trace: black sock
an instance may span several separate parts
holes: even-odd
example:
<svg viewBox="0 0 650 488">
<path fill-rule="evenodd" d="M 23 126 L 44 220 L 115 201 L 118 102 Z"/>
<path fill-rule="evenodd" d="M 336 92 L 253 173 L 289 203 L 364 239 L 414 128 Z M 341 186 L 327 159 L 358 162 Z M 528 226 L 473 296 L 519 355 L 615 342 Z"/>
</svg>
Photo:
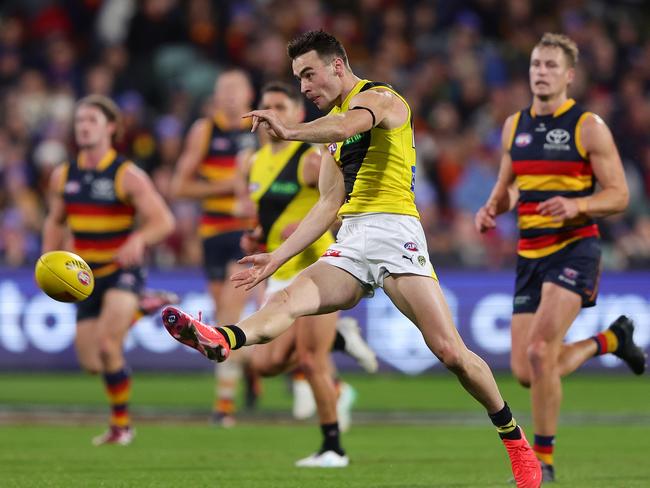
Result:
<svg viewBox="0 0 650 488">
<path fill-rule="evenodd" d="M 340 433 L 339 429 L 338 422 L 328 424 L 321 424 L 321 429 L 323 437 L 323 442 L 319 454 L 323 453 L 330 450 L 333 451 L 342 456 L 346 454 L 345 453 L 340 444 Z"/>
<path fill-rule="evenodd" d="M 345 351 L 345 344 L 346 346 L 345 338 L 337 331 L 336 333 L 335 340 L 331 348 L 332 351 Z"/>
<path fill-rule="evenodd" d="M 503 408 L 499 411 L 493 414 L 488 414 L 493 424 L 497 429 L 497 431 L 501 439 L 505 439 L 514 440 L 521 439 L 521 431 L 517 424 L 517 423 L 512 414 L 507 403 L 505 403 Z"/>
<path fill-rule="evenodd" d="M 246 336 L 242 329 L 234 325 L 227 325 L 229 326 L 217 327 L 216 330 L 221 333 L 228 343 L 231 349 L 234 350 L 240 348 L 245 345 L 246 341 Z"/>
</svg>

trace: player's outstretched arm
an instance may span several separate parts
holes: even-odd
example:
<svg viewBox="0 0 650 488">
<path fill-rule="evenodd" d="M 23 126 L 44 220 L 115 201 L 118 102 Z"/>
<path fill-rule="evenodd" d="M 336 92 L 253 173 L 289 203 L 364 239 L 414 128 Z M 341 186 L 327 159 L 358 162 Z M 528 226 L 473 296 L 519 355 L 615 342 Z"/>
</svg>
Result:
<svg viewBox="0 0 650 488">
<path fill-rule="evenodd" d="M 319 184 L 320 198 L 300 223 L 294 232 L 273 253 L 263 253 L 245 257 L 238 262 L 243 263 L 251 263 L 252 267 L 233 275 L 231 279 L 235 282 L 236 287 L 245 286 L 249 290 L 271 275 L 283 264 L 292 257 L 306 248 L 326 232 L 335 220 L 337 213 L 345 198 L 345 189 L 342 174 L 334 160 L 329 153 L 323 152 L 319 178 Z"/>
<path fill-rule="evenodd" d="M 350 110 L 342 113 L 326 115 L 310 122 L 288 125 L 284 124 L 273 110 L 255 110 L 247 113 L 242 117 L 253 117 L 252 132 L 260 127 L 269 128 L 281 139 L 318 143 L 340 142 L 354 135 L 368 131 L 373 127 L 380 125 L 388 118 L 398 117 L 402 114 L 397 113 L 391 114 L 391 110 L 398 113 L 401 109 L 406 115 L 407 110 L 403 103 L 392 92 L 376 90 L 370 90 L 354 96 L 350 102 Z M 355 107 L 365 107 L 362 109 L 355 109 Z"/>
<path fill-rule="evenodd" d="M 210 122 L 206 119 L 199 119 L 192 126 L 186 138 L 183 150 L 179 158 L 171 183 L 171 193 L 176 198 L 201 199 L 209 197 L 227 196 L 235 193 L 237 182 L 233 177 L 219 181 L 206 181 L 198 178 L 197 173 L 200 164 L 207 151 L 206 145 L 210 128 Z"/>
<path fill-rule="evenodd" d="M 42 251 L 43 253 L 63 248 L 67 231 L 65 205 L 62 193 L 62 187 L 67 169 L 67 164 L 56 167 L 50 177 L 48 192 L 48 212 L 44 222 L 42 240 Z"/>
<path fill-rule="evenodd" d="M 492 228 L 496 227 L 496 216 L 502 213 L 512 210 L 517 202 L 518 196 L 518 191 L 514 183 L 514 174 L 512 166 L 512 161 L 509 152 L 512 141 L 514 126 L 514 116 L 510 116 L 505 122 L 503 127 L 501 140 L 502 146 L 502 153 L 498 177 L 497 181 L 489 197 L 484 206 L 479 209 L 475 217 L 475 226 L 477 230 L 482 233 Z"/>
</svg>

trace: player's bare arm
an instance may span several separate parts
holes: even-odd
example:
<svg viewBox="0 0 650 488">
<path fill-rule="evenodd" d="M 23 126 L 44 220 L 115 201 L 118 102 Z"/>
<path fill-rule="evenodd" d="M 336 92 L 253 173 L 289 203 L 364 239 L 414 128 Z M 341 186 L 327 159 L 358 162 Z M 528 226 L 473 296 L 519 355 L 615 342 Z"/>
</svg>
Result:
<svg viewBox="0 0 650 488">
<path fill-rule="evenodd" d="M 541 215 L 553 216 L 559 220 L 573 218 L 580 214 L 596 217 L 603 217 L 621 212 L 627 207 L 629 200 L 629 192 L 621 160 L 619 155 L 610 130 L 601 118 L 594 114 L 590 114 L 585 120 L 580 128 L 580 139 L 589 159 L 595 176 L 602 189 L 591 196 L 571 199 L 560 197 L 554 197 L 539 204 L 538 209 Z"/>
<path fill-rule="evenodd" d="M 186 138 L 183 150 L 179 158 L 171 184 L 172 195 L 176 198 L 202 199 L 211 197 L 234 195 L 236 187 L 236 178 L 231 178 L 213 182 L 201 180 L 197 176 L 197 172 L 205 152 L 205 144 L 210 128 L 210 121 L 206 119 L 199 119 L 192 126 Z"/>
<path fill-rule="evenodd" d="M 44 222 L 42 248 L 43 253 L 63 248 L 67 232 L 65 204 L 61 191 L 64 176 L 67 169 L 67 165 L 60 165 L 51 173 L 48 190 L 48 212 Z"/>
<path fill-rule="evenodd" d="M 514 123 L 514 115 L 510 115 L 504 124 L 501 137 L 502 151 L 499 172 L 497 181 L 487 201 L 484 206 L 480 208 L 475 217 L 475 227 L 481 233 L 496 227 L 496 216 L 509 211 L 513 209 L 518 199 L 518 191 L 514 183 L 514 174 L 512 166 L 512 162 L 509 151 Z"/>
<path fill-rule="evenodd" d="M 125 169 L 120 183 L 125 196 L 133 205 L 140 220 L 140 224 L 137 230 L 132 233 L 117 253 L 117 261 L 124 266 L 138 265 L 142 263 L 145 247 L 159 242 L 169 235 L 174 229 L 175 219 L 160 195 L 155 189 L 152 182 L 145 172 L 133 164 L 129 164 Z"/>
<path fill-rule="evenodd" d="M 408 110 L 403 102 L 391 92 L 386 90 L 369 90 L 353 97 L 350 102 L 350 109 L 344 113 L 327 115 L 310 122 L 297 124 L 288 126 L 282 123 L 276 114 L 270 110 L 257 110 L 247 113 L 243 117 L 253 117 L 253 123 L 252 130 L 256 130 L 260 125 L 269 127 L 279 137 L 286 140 L 296 140 L 314 143 L 327 143 L 344 140 L 354 135 L 365 132 L 376 126 L 387 129 L 398 127 L 404 123 L 408 115 Z"/>
<path fill-rule="evenodd" d="M 333 158 L 329 153 L 323 152 L 318 183 L 320 196 L 318 201 L 301 222 L 296 229 L 281 246 L 272 253 L 258 254 L 244 257 L 239 263 L 251 263 L 253 267 L 233 275 L 231 279 L 235 282 L 237 287 L 245 286 L 248 291 L 276 271 L 281 265 L 306 248 L 327 231 L 336 218 L 337 213 L 345 198 L 345 189 L 342 174 Z"/>
</svg>

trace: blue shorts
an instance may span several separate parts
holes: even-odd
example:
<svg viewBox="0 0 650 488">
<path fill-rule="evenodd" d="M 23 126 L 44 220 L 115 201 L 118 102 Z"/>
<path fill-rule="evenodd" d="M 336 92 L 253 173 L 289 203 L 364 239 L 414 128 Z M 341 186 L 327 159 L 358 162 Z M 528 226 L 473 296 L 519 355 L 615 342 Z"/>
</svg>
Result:
<svg viewBox="0 0 650 488">
<path fill-rule="evenodd" d="M 77 321 L 85 319 L 95 318 L 100 315 L 102 304 L 104 294 L 110 289 L 118 289 L 132 292 L 138 296 L 144 286 L 145 276 L 143 269 L 139 267 L 133 268 L 119 269 L 115 272 L 95 279 L 95 284 L 93 292 L 87 299 L 76 304 L 77 308 Z"/>
<path fill-rule="evenodd" d="M 538 308 L 541 298 L 542 286 L 544 282 L 551 282 L 576 293 L 582 298 L 582 308 L 595 306 L 601 270 L 600 261 L 601 255 L 600 240 L 596 238 L 586 238 L 575 241 L 562 249 L 550 255 L 541 258 L 531 259 L 518 256 L 514 299 L 513 306 L 513 314 L 522 313 L 534 313 Z"/>
<path fill-rule="evenodd" d="M 210 281 L 223 281 L 226 276 L 226 268 L 232 262 L 236 262 L 244 256 L 240 246 L 240 241 L 244 231 L 236 231 L 216 235 L 203 240 L 203 256 L 204 268 L 206 276 Z"/>
</svg>

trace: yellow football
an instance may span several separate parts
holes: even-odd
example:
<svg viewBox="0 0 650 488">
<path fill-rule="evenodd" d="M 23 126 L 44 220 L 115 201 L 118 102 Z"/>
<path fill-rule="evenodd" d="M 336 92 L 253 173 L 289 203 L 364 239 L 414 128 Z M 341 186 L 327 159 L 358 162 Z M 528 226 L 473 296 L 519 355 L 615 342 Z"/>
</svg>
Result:
<svg viewBox="0 0 650 488">
<path fill-rule="evenodd" d="M 77 302 L 86 299 L 92 292 L 94 288 L 94 278 L 91 268 L 79 255 L 66 251 L 53 251 L 43 254 L 38 260 L 35 267 L 35 278 L 38 285 L 46 294 L 57 301 L 66 302 Z"/>
</svg>

